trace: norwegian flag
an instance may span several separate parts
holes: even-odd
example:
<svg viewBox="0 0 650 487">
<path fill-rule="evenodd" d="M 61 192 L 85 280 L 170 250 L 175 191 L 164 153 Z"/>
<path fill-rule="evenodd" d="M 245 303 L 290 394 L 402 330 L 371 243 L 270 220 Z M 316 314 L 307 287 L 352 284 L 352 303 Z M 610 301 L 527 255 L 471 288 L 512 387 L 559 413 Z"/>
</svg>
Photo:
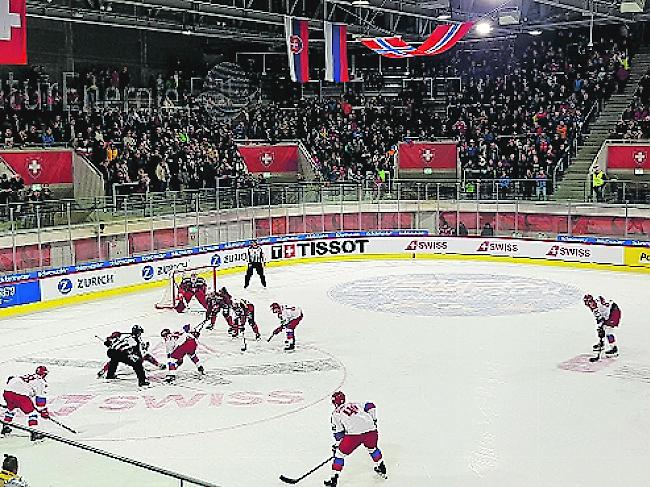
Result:
<svg viewBox="0 0 650 487">
<path fill-rule="evenodd" d="M 378 54 L 388 58 L 402 58 L 413 57 L 416 50 L 416 48 L 408 44 L 400 37 L 377 37 L 379 38 L 363 39 L 362 38 L 361 43 Z"/>
<path fill-rule="evenodd" d="M 440 54 L 450 49 L 467 34 L 473 25 L 473 22 L 465 22 L 465 23 L 437 26 L 432 33 L 418 49 L 418 55 L 423 55 L 430 56 Z"/>
<path fill-rule="evenodd" d="M 27 64 L 26 33 L 26 0 L 0 0 L 0 64 L 9 65 L 22 65 Z"/>
<path fill-rule="evenodd" d="M 382 37 L 362 40 L 361 43 L 376 53 L 388 58 L 403 58 L 421 56 L 431 56 L 440 54 L 450 49 L 460 41 L 469 31 L 473 27 L 473 22 L 463 22 L 465 23 L 438 25 L 424 42 L 417 48 L 407 43 L 399 37 Z"/>
</svg>

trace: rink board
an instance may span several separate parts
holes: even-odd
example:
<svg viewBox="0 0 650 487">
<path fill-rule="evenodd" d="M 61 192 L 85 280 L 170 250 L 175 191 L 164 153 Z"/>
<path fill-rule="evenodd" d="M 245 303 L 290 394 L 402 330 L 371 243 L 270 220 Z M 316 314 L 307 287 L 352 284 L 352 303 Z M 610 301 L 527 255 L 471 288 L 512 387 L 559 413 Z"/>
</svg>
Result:
<svg viewBox="0 0 650 487">
<path fill-rule="evenodd" d="M 644 272 L 650 270 L 650 253 L 644 249 L 613 245 L 499 238 L 469 237 L 431 237 L 424 231 L 375 231 L 371 232 L 336 232 L 317 234 L 306 234 L 258 239 L 270 267 L 307 263 L 376 259 L 452 259 L 595 268 L 605 270 Z M 167 285 L 173 272 L 192 267 L 215 266 L 219 275 L 242 272 L 246 265 L 246 250 L 250 240 L 224 244 L 169 251 L 116 260 L 6 276 L 0 281 L 0 317 L 39 310 L 124 294 Z"/>
</svg>

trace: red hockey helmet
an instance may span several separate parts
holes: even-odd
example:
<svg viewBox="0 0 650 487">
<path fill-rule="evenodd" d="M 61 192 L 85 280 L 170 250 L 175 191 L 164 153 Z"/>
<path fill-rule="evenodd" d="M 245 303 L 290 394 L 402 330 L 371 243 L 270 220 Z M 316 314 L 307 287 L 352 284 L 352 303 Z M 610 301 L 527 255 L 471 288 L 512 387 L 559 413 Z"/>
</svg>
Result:
<svg viewBox="0 0 650 487">
<path fill-rule="evenodd" d="M 281 310 L 281 309 L 280 305 L 276 302 L 275 302 L 270 305 L 270 309 L 275 313 L 279 313 Z"/>
<path fill-rule="evenodd" d="M 332 394 L 332 404 L 336 407 L 337 407 L 345 403 L 346 399 L 345 395 L 342 391 L 337 391 Z"/>
<path fill-rule="evenodd" d="M 595 309 L 596 305 L 596 301 L 595 301 L 593 296 L 589 294 L 585 294 L 587 295 L 584 295 L 583 300 L 584 304 L 591 309 Z"/>
<path fill-rule="evenodd" d="M 167 336 L 171 333 L 170 329 L 166 328 L 161 331 L 161 337 L 163 337 L 163 338 Z"/>
<path fill-rule="evenodd" d="M 48 373 L 48 369 L 45 366 L 41 365 L 37 367 L 35 371 L 36 375 L 37 375 L 44 378 L 45 377 L 46 377 Z"/>
</svg>

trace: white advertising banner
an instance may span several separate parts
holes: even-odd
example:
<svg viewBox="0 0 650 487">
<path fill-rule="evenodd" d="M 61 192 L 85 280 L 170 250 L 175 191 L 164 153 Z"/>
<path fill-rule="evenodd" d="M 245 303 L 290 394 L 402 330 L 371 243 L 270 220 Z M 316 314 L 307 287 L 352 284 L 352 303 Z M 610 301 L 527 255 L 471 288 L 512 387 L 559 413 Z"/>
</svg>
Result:
<svg viewBox="0 0 650 487">
<path fill-rule="evenodd" d="M 339 256 L 445 254 L 476 256 L 493 256 L 511 258 L 527 258 L 558 261 L 624 265 L 624 247 L 548 241 L 540 241 L 494 238 L 403 236 L 396 237 L 350 236 L 351 237 L 308 239 L 278 242 L 262 245 L 267 262 L 319 258 L 335 258 Z M 175 251 L 172 257 L 166 260 L 155 260 L 156 256 L 148 256 L 136 263 L 99 269 L 89 266 L 89 270 L 60 275 L 52 275 L 41 278 L 41 300 L 45 301 L 168 279 L 175 270 L 212 266 L 220 270 L 247 265 L 247 249 L 240 247 L 195 254 Z"/>
</svg>

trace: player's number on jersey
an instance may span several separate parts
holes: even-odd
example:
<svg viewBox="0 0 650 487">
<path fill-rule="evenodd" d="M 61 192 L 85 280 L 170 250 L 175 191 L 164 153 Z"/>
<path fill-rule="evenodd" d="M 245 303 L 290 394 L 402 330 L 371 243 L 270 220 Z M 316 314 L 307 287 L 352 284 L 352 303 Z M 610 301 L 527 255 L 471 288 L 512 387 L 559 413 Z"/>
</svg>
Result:
<svg viewBox="0 0 650 487">
<path fill-rule="evenodd" d="M 341 411 L 348 416 L 351 416 L 358 413 L 358 407 L 355 405 L 348 405 Z"/>
</svg>

